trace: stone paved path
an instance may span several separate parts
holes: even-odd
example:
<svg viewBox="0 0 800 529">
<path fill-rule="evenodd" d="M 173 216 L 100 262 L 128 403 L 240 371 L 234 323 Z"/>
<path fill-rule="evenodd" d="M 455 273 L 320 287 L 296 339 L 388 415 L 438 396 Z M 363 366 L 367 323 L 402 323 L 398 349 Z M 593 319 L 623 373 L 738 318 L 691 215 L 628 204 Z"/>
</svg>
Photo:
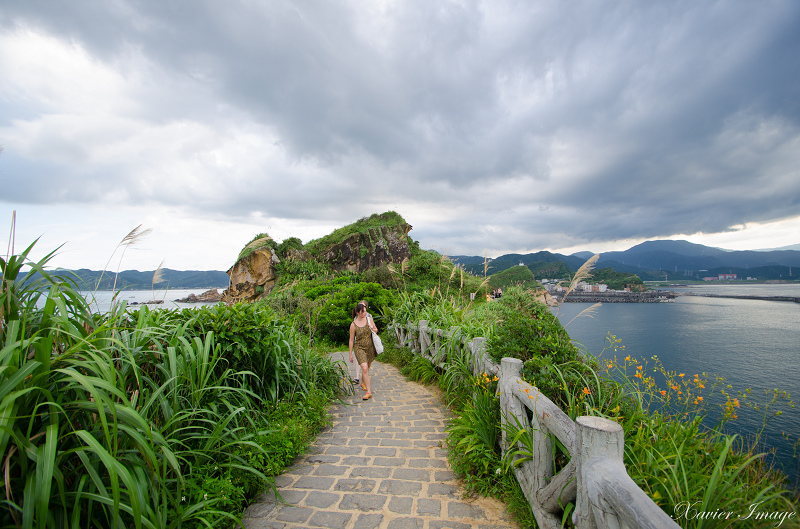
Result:
<svg viewBox="0 0 800 529">
<path fill-rule="evenodd" d="M 481 529 L 517 527 L 509 520 L 504 504 L 491 499 L 464 500 L 463 491 L 449 466 L 443 445 L 448 413 L 436 395 L 426 387 L 406 380 L 394 366 L 375 361 L 373 365 L 373 400 L 362 401 L 360 389 L 343 404 L 332 409 L 333 425 L 320 434 L 305 456 L 298 458 L 294 465 L 275 479 L 280 493 L 286 503 L 275 502 L 273 494 L 265 494 L 245 512 L 245 529 L 317 528 L 358 529 Z M 343 358 L 347 353 L 334 353 Z"/>
</svg>

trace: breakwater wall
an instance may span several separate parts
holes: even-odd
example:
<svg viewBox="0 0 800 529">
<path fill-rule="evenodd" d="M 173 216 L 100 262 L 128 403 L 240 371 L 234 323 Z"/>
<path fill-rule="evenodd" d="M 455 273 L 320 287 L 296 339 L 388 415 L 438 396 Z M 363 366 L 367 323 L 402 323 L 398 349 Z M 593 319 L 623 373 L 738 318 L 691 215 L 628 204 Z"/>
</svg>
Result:
<svg viewBox="0 0 800 529">
<path fill-rule="evenodd" d="M 679 293 L 680 296 L 697 296 L 701 297 L 724 298 L 755 300 L 790 302 L 800 303 L 800 297 L 784 296 L 766 296 L 744 295 L 713 294 L 699 293 Z"/>
<path fill-rule="evenodd" d="M 605 292 L 601 293 L 597 292 L 571 292 L 567 297 L 556 298 L 560 302 L 585 303 L 649 303 L 672 302 L 676 296 L 673 292 L 659 291 L 650 291 L 646 292 Z"/>
</svg>

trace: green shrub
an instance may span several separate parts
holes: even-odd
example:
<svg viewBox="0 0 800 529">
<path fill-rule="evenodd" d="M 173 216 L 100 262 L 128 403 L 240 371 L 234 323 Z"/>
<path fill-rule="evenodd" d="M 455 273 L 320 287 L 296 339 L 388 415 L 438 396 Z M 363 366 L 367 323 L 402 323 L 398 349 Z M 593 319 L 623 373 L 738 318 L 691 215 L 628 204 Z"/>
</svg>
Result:
<svg viewBox="0 0 800 529">
<path fill-rule="evenodd" d="M 349 342 L 349 326 L 352 321 L 352 311 L 359 301 L 363 299 L 367 300 L 371 308 L 371 314 L 377 319 L 377 308 L 391 305 L 394 299 L 393 294 L 376 283 L 357 283 L 346 287 L 334 293 L 322 308 L 319 314 L 318 327 L 320 335 L 329 339 L 335 343 L 343 344 Z"/>
<path fill-rule="evenodd" d="M 329 265 L 315 260 L 302 261 L 294 260 L 283 260 L 275 265 L 278 282 L 275 288 L 279 290 L 299 281 L 316 280 L 326 280 L 332 277 L 333 273 Z"/>
<path fill-rule="evenodd" d="M 501 470 L 501 462 L 499 442 L 500 428 L 500 410 L 499 401 L 495 394 L 497 384 L 495 380 L 483 376 L 473 380 L 473 393 L 467 405 L 455 415 L 446 429 L 447 434 L 448 457 L 454 471 L 466 481 L 471 489 L 483 495 L 498 495 Z"/>
<path fill-rule="evenodd" d="M 293 250 L 303 250 L 303 243 L 299 238 L 295 237 L 289 237 L 281 242 L 276 249 L 277 254 L 280 259 L 284 259 L 290 249 Z"/>
<path fill-rule="evenodd" d="M 494 332 L 488 341 L 488 350 L 491 358 L 498 363 L 505 357 L 518 358 L 524 362 L 539 357 L 549 357 L 541 362 L 543 366 L 568 362 L 579 358 L 579 350 L 571 343 L 571 339 L 558 320 L 545 305 L 536 301 L 530 294 L 520 289 L 510 289 L 503 297 L 495 301 L 498 305 L 500 323 L 495 326 Z"/>
</svg>

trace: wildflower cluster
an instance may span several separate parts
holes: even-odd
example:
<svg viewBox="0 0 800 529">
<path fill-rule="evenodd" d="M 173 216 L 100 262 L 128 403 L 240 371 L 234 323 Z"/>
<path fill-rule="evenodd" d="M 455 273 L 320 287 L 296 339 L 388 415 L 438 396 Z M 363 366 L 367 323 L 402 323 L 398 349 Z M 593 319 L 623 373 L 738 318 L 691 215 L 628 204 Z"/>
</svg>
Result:
<svg viewBox="0 0 800 529">
<path fill-rule="evenodd" d="M 485 372 L 481 374 L 476 376 L 474 383 L 476 387 L 485 390 L 483 391 L 488 391 L 496 389 L 496 384 L 499 379 L 496 375 L 490 376 Z"/>
<path fill-rule="evenodd" d="M 627 354 L 621 361 L 616 355 L 611 359 L 603 360 L 605 372 L 615 379 L 621 379 L 646 407 L 654 406 L 667 417 L 677 420 L 686 420 L 707 415 L 711 404 L 708 399 L 718 387 L 724 384 L 724 379 L 717 376 L 713 377 L 704 372 L 689 376 L 685 374 L 667 370 L 657 356 L 652 356 L 649 361 L 636 359 Z M 722 408 L 734 410 L 739 404 L 728 398 Z M 736 413 L 724 414 L 724 420 L 736 419 Z M 656 376 L 663 380 L 663 388 L 657 380 Z M 728 395 L 722 390 L 720 395 Z"/>
</svg>

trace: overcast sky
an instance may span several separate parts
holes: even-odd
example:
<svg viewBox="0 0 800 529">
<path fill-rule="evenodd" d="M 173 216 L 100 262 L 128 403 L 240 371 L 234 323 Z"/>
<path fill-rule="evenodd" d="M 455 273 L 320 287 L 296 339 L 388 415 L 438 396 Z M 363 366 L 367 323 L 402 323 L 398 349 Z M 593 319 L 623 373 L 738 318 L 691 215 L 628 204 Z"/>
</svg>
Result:
<svg viewBox="0 0 800 529">
<path fill-rule="evenodd" d="M 306 242 L 372 213 L 396 210 L 414 227 L 410 235 L 424 247 L 452 255 L 624 249 L 649 238 L 679 238 L 732 249 L 770 248 L 800 243 L 800 1 L 488 1 L 437 2 L 428 0 L 376 1 L 53 1 L 19 0 L 0 3 L 0 240 L 4 256 L 15 210 L 17 251 L 41 235 L 38 256 L 66 242 L 53 264 L 60 267 L 102 269 L 123 237 L 137 224 L 154 231 L 112 268 L 154 270 L 159 264 L 172 269 L 228 269 L 244 244 L 263 231 L 280 240 L 294 235 Z"/>
</svg>

